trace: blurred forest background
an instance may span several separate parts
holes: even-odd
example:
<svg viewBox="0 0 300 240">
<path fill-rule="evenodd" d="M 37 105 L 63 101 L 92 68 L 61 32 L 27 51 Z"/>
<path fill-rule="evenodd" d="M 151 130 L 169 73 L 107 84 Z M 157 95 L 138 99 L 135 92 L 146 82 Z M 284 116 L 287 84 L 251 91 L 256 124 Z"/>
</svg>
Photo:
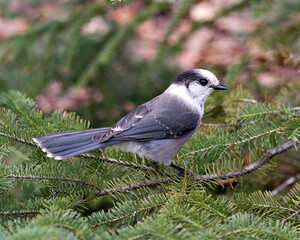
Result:
<svg viewBox="0 0 300 240">
<path fill-rule="evenodd" d="M 193 68 L 203 68 L 211 71 L 227 86 L 233 91 L 241 86 L 254 97 L 248 101 L 265 103 L 272 102 L 277 106 L 284 104 L 300 107 L 300 2 L 296 0 L 205 0 L 201 1 L 191 0 L 162 1 L 158 0 L 111 1 L 91 0 L 0 0 L 0 94 L 9 90 L 17 90 L 36 101 L 38 107 L 47 117 L 56 110 L 74 111 L 82 118 L 90 121 L 92 127 L 111 126 L 120 118 L 140 104 L 163 92 L 180 72 Z M 254 190 L 274 190 L 288 179 L 295 178 L 289 186 L 293 186 L 300 178 L 299 151 L 283 155 L 266 175 L 257 171 L 244 178 L 248 185 L 240 185 L 237 192 L 250 192 Z M 220 106 L 234 93 L 224 92 L 213 94 L 207 102 L 204 123 L 231 124 L 223 116 L 232 111 Z M 84 215 L 100 209 L 107 209 L 113 206 L 113 199 L 100 199 L 86 207 Z M 225 180 L 224 185 L 212 191 L 218 194 L 230 194 L 237 180 Z M 29 186 L 21 195 L 21 190 L 16 188 L 10 193 L 20 201 L 26 199 L 33 186 Z M 4 162 L 15 161 L 19 161 L 4 158 Z M 290 187 L 285 186 L 283 191 L 288 192 Z M 127 170 L 116 172 L 125 175 Z M 236 109 L 242 105 L 235 104 Z"/>
<path fill-rule="evenodd" d="M 275 95 L 279 88 L 299 79 L 299 51 L 299 13 L 300 7 L 298 1 L 277 1 L 273 0 L 263 1 L 220 0 L 192 1 L 132 1 L 128 2 L 88 1 L 30 0 L 26 1 L 10 0 L 1 0 L 0 5 L 0 91 L 11 89 L 19 90 L 36 100 L 39 108 L 45 113 L 49 113 L 56 109 L 76 111 L 81 116 L 91 121 L 93 127 L 112 125 L 121 117 L 138 105 L 161 93 L 180 72 L 192 68 L 205 68 L 214 72 L 222 82 L 228 81 L 235 85 L 240 84 L 249 89 L 262 101 Z"/>
</svg>

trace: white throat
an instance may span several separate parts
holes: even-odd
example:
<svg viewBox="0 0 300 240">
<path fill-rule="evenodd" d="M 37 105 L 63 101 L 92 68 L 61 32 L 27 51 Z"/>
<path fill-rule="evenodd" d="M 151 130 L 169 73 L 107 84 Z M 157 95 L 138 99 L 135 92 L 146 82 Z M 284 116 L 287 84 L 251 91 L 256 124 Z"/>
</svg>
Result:
<svg viewBox="0 0 300 240">
<path fill-rule="evenodd" d="M 204 100 L 205 102 L 204 96 L 196 97 L 191 96 L 191 95 L 188 90 L 184 85 L 176 84 L 172 84 L 166 89 L 165 93 L 169 94 L 178 98 L 183 103 L 191 110 L 197 112 L 202 115 L 203 115 L 204 107 Z"/>
</svg>

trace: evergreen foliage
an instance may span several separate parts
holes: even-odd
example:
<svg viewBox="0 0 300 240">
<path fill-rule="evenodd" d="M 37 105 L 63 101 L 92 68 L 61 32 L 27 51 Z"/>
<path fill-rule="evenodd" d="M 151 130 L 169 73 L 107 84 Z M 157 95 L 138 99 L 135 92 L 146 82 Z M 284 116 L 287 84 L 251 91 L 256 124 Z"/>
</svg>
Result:
<svg viewBox="0 0 300 240">
<path fill-rule="evenodd" d="M 143 169 L 139 167 L 150 162 L 115 148 L 109 148 L 102 151 L 96 151 L 91 155 L 75 157 L 69 160 L 59 162 L 47 157 L 31 140 L 33 136 L 53 132 L 88 128 L 89 124 L 72 113 L 55 112 L 45 117 L 36 107 L 34 101 L 15 91 L 1 94 L 1 155 L 11 158 L 15 155 L 20 156 L 10 166 L 2 162 L 0 184 L 2 193 L 1 208 L 2 234 L 13 239 L 29 239 L 33 236 L 50 236 L 88 239 L 96 236 L 106 238 L 134 238 L 139 236 L 154 239 L 177 238 L 195 238 L 200 236 L 204 239 L 239 237 L 278 239 L 296 239 L 300 237 L 296 225 L 299 220 L 299 185 L 290 193 L 280 199 L 275 197 L 269 192 L 254 192 L 250 194 L 240 193 L 234 197 L 213 195 L 211 191 L 215 188 L 216 184 L 222 184 L 219 177 L 212 178 L 211 184 L 196 180 L 198 175 L 191 179 L 188 175 L 183 179 L 178 179 L 175 174 L 171 177 L 154 172 L 153 168 Z M 240 117 L 240 121 L 221 130 L 215 127 L 195 135 L 173 160 L 195 174 L 205 174 L 212 175 L 233 172 L 264 157 L 267 149 L 275 148 L 292 138 L 299 142 L 299 114 L 290 106 L 282 106 L 275 108 L 272 104 L 264 106 L 260 103 L 241 102 L 245 106 L 235 112 L 236 117 Z M 95 212 L 89 218 L 75 213 L 84 211 L 86 204 L 93 199 L 105 195 L 113 195 L 116 206 L 108 211 Z M 16 202 L 13 194 L 10 189 L 20 188 L 31 193 Z M 118 235 L 106 235 L 109 228 L 117 229 Z M 258 122 L 251 123 L 259 118 L 243 118 L 250 115 L 256 115 L 261 117 Z M 106 161 L 106 156 L 115 157 L 115 164 Z M 231 93 L 240 96 L 243 90 L 239 88 Z M 124 160 L 134 165 L 128 167 L 122 166 Z M 129 223 L 133 227 L 126 227 Z"/>
<path fill-rule="evenodd" d="M 164 167 L 156 171 L 149 160 L 113 147 L 92 152 L 61 161 L 50 158 L 33 142 L 32 138 L 50 133 L 91 128 L 91 124 L 75 113 L 63 111 L 55 111 L 47 115 L 42 113 L 31 98 L 53 78 L 63 78 L 67 85 L 75 82 L 77 87 L 88 85 L 115 90 L 127 86 L 126 93 L 115 92 L 121 95 L 116 102 L 106 102 L 111 108 L 128 97 L 133 97 L 133 88 L 140 90 L 137 102 L 145 101 L 148 96 L 155 95 L 160 87 L 164 87 L 175 74 L 171 67 L 166 63 L 194 31 L 215 21 L 194 22 L 190 31 L 174 43 L 168 44 L 168 38 L 189 9 L 197 1 L 190 0 L 181 5 L 171 19 L 154 59 L 147 63 L 131 62 L 122 51 L 122 47 L 133 37 L 135 26 L 155 15 L 171 9 L 170 1 L 148 1 L 143 11 L 139 12 L 132 20 L 123 25 L 112 24 L 108 33 L 91 38 L 80 34 L 82 26 L 93 17 L 104 13 L 108 3 L 99 4 L 95 0 L 83 5 L 76 3 L 72 14 L 64 20 L 34 25 L 28 32 L 11 38 L 2 43 L 6 50 L 0 53 L 5 64 L 0 67 L 3 72 L 0 80 L 6 84 L 0 95 L 0 239 L 203 239 L 300 239 L 300 185 L 296 184 L 292 189 L 277 196 L 266 190 L 267 178 L 280 178 L 269 174 L 284 161 L 276 156 L 281 154 L 295 160 L 299 167 L 300 113 L 299 81 L 292 82 L 279 89 L 275 89 L 271 98 L 262 103 L 247 85 L 241 86 L 237 80 L 249 65 L 245 59 L 226 71 L 225 80 L 230 89 L 228 94 L 216 93 L 208 101 L 203 125 L 174 157 L 172 162 L 192 173 L 180 179 L 174 170 Z M 300 28 L 290 16 L 287 24 L 284 20 L 287 14 L 296 15 L 300 4 L 292 1 L 288 3 L 272 0 L 275 9 L 280 8 L 285 10 L 275 12 L 270 20 L 268 7 L 259 1 L 241 1 L 221 11 L 218 16 L 226 15 L 250 6 L 261 26 L 253 37 L 269 37 L 264 47 L 271 48 L 276 44 L 278 34 Z M 128 83 L 118 81 L 118 73 L 108 69 L 120 61 L 124 61 L 124 67 L 128 67 Z M 288 50 L 276 49 L 277 54 L 291 52 L 297 41 L 295 34 L 290 34 L 282 43 L 292 45 Z M 285 64 L 298 68 L 299 60 L 294 55 Z M 140 82 L 132 82 L 136 73 L 130 72 L 132 68 L 139 68 Z M 105 84 L 97 80 L 102 74 L 113 81 Z M 45 50 L 42 55 L 35 50 L 38 46 Z M 271 25 L 278 22 L 278 28 L 273 31 Z M 157 83 L 157 79 L 166 77 L 165 82 Z M 26 94 L 16 90 L 22 88 Z M 78 49 L 86 49 L 83 54 Z M 18 82 L 18 77 L 26 81 Z M 19 66 L 20 61 L 27 63 Z M 54 68 L 58 64 L 62 69 Z M 154 88 L 148 89 L 149 83 Z"/>
</svg>

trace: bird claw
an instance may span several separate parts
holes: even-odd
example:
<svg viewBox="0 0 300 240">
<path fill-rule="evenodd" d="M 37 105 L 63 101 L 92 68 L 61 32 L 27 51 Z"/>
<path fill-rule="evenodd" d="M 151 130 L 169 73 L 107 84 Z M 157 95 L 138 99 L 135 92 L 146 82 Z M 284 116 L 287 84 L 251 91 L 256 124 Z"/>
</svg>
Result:
<svg viewBox="0 0 300 240">
<path fill-rule="evenodd" d="M 188 171 L 187 171 L 184 169 L 173 164 L 170 164 L 170 168 L 171 167 L 175 169 L 180 171 L 179 172 L 177 175 L 179 177 L 185 177 L 186 175 L 192 178 L 193 178 L 194 174 Z"/>
</svg>

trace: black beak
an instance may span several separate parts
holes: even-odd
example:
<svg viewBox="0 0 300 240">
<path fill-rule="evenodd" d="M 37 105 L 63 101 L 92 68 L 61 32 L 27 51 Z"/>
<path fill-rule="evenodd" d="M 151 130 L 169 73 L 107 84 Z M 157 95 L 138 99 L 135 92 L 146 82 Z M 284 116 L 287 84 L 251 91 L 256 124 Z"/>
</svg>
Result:
<svg viewBox="0 0 300 240">
<path fill-rule="evenodd" d="M 214 89 L 215 90 L 227 90 L 229 89 L 225 86 L 221 84 L 217 85 L 210 85 L 209 87 Z"/>
</svg>

